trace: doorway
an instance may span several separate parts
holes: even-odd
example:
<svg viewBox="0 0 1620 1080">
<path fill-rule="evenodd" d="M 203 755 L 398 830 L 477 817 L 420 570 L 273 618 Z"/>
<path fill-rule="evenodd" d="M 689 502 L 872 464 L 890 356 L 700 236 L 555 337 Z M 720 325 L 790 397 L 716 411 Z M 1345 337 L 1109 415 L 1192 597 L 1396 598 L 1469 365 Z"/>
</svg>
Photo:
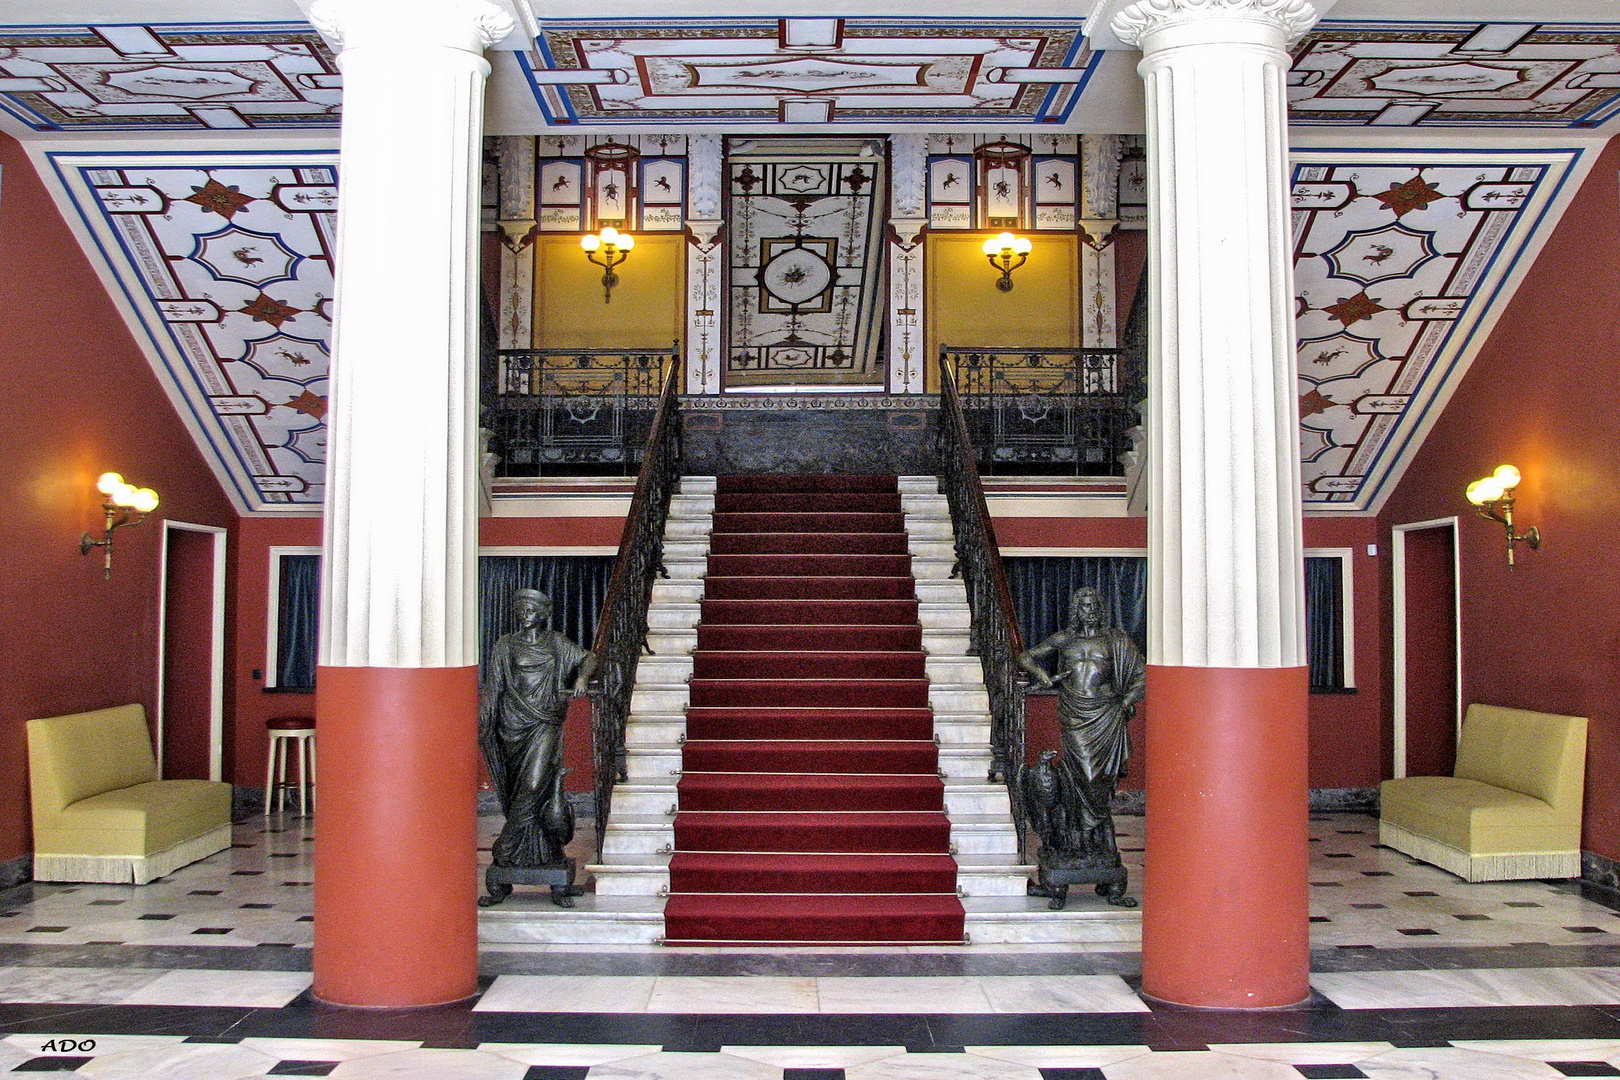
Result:
<svg viewBox="0 0 1620 1080">
<path fill-rule="evenodd" d="M 1450 775 L 1455 764 L 1456 744 L 1461 715 L 1461 658 L 1457 521 L 1455 517 L 1395 526 L 1392 537 L 1394 592 L 1394 722 L 1393 743 L 1395 776 Z"/>
<path fill-rule="evenodd" d="M 158 763 L 163 779 L 222 779 L 226 530 L 219 528 L 165 520 L 162 555 L 156 745 Z"/>
</svg>

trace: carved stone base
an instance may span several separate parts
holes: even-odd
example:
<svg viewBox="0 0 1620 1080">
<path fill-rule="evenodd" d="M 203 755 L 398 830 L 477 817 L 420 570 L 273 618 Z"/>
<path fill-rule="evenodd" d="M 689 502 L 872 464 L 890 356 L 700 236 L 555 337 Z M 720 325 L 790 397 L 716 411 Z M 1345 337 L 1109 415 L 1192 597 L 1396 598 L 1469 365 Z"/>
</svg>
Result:
<svg viewBox="0 0 1620 1080">
<path fill-rule="evenodd" d="M 574 884 L 576 863 L 572 857 L 537 867 L 512 867 L 492 865 L 487 869 L 485 877 L 487 895 L 479 898 L 479 907 L 489 907 L 499 904 L 511 895 L 514 885 L 550 886 L 553 904 L 559 907 L 571 909 L 574 905 L 573 898 L 582 895 L 584 890 Z"/>
<path fill-rule="evenodd" d="M 1126 895 L 1128 873 L 1124 867 L 1117 865 L 1105 865 L 1070 856 L 1041 857 L 1037 880 L 1028 883 L 1026 889 L 1027 895 L 1048 897 L 1050 910 L 1065 909 L 1069 886 L 1077 884 L 1094 884 L 1098 895 L 1104 898 L 1110 905 L 1126 908 L 1136 908 L 1138 901 L 1134 898 Z"/>
</svg>

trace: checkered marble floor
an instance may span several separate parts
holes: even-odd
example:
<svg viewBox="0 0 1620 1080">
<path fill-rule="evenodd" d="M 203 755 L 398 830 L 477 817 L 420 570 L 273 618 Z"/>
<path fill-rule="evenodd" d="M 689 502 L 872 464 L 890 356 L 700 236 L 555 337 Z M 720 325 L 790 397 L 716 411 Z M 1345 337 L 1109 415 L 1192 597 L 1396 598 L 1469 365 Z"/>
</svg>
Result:
<svg viewBox="0 0 1620 1080">
<path fill-rule="evenodd" d="M 0 896 L 0 942 L 188 946 L 308 947 L 312 939 L 313 821 L 290 813 L 238 822 L 233 848 L 144 886 L 38 884 Z M 1313 948 L 1350 950 L 1452 946 L 1560 945 L 1606 943 L 1620 932 L 1620 914 L 1583 897 L 1576 885 L 1536 881 L 1471 884 L 1377 844 L 1377 820 L 1363 815 L 1320 815 L 1311 820 L 1311 900 Z M 1120 845 L 1137 893 L 1141 882 L 1142 818 L 1119 820 Z M 1082 946 L 1007 946 L 1000 951 L 1112 951 L 1118 944 Z M 480 844 L 486 849 L 501 825 L 498 817 L 480 818 Z M 570 849 L 583 863 L 588 860 L 589 829 L 582 829 Z M 960 947 L 941 947 L 922 951 L 961 952 Z M 974 951 L 997 951 L 991 946 L 972 946 Z M 1088 902 L 1082 889 L 1073 903 Z M 528 951 L 545 947 L 513 946 Z"/>
<path fill-rule="evenodd" d="M 233 848 L 146 886 L 32 884 L 0 895 L 0 1074 L 69 1073 L 94 1077 L 217 1080 L 254 1076 L 644 1080 L 1220 1080 L 1353 1077 L 1488 1080 L 1620 1074 L 1620 919 L 1571 884 L 1538 881 L 1471 885 L 1377 845 L 1375 819 L 1326 814 L 1311 820 L 1314 1000 L 1298 1009 L 1248 1015 L 1179 1009 L 1140 996 L 1140 955 L 1112 946 L 1045 945 L 767 951 L 611 946 L 521 946 L 484 950 L 478 997 L 443 1008 L 386 1013 L 326 1007 L 310 996 L 313 823 L 291 814 L 239 822 Z M 1143 819 L 1123 818 L 1120 845 L 1139 888 Z M 481 845 L 487 849 L 500 819 L 480 820 Z"/>
</svg>

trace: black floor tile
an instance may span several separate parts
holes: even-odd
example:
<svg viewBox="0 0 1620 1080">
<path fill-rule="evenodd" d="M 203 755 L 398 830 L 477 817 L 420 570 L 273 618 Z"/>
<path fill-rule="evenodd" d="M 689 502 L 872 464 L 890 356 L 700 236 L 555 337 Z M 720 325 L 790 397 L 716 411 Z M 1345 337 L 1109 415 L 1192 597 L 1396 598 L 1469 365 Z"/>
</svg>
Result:
<svg viewBox="0 0 1620 1080">
<path fill-rule="evenodd" d="M 1430 928 L 1400 928 L 1396 932 L 1409 936 L 1439 936 L 1438 931 Z"/>
<path fill-rule="evenodd" d="M 846 1073 L 844 1068 L 815 1068 L 794 1067 L 783 1069 L 783 1080 L 845 1080 Z M 556 1080 L 565 1080 L 561 1076 Z M 548 1077 L 544 1080 L 552 1080 Z"/>
<path fill-rule="evenodd" d="M 1292 1066 L 1307 1080 L 1353 1080 L 1367 1077 L 1365 1073 L 1352 1064 L 1315 1064 L 1313 1065 L 1296 1065 Z"/>
<path fill-rule="evenodd" d="M 222 890 L 191 890 L 187 895 L 200 896 L 218 896 L 222 894 Z"/>
<path fill-rule="evenodd" d="M 1315 923 L 1325 923 L 1333 921 L 1329 917 L 1323 916 L 1310 916 L 1308 921 Z"/>
<path fill-rule="evenodd" d="M 1419 890 L 1415 891 L 1406 891 L 1404 894 L 1410 897 L 1434 897 L 1439 895 L 1437 892 L 1428 890 Z"/>
<path fill-rule="evenodd" d="M 1382 910 L 1386 908 L 1385 904 L 1373 902 L 1367 902 L 1365 903 L 1354 903 L 1350 904 L 1351 909 L 1364 910 Z"/>
<path fill-rule="evenodd" d="M 1043 1080 L 1106 1080 L 1105 1073 L 1099 1068 L 1088 1067 L 1076 1068 L 1062 1067 L 1060 1068 L 1042 1068 L 1038 1070 Z"/>
<path fill-rule="evenodd" d="M 235 928 L 225 927 L 205 927 L 192 930 L 193 935 L 223 935 L 232 933 Z"/>
<path fill-rule="evenodd" d="M 1580 926 L 1566 926 L 1563 929 L 1570 933 L 1589 934 L 1603 934 L 1608 932 L 1599 927 L 1586 925 Z"/>
<path fill-rule="evenodd" d="M 1547 1063 L 1565 1076 L 1580 1077 L 1620 1077 L 1620 1070 L 1604 1061 L 1574 1061 L 1556 1062 Z"/>
<path fill-rule="evenodd" d="M 74 1072 L 81 1066 L 91 1061 L 92 1057 L 70 1056 L 42 1056 L 33 1058 L 14 1067 L 12 1073 L 27 1072 Z"/>
<path fill-rule="evenodd" d="M 67 931 L 70 928 L 66 926 L 43 926 L 37 925 L 26 931 L 29 933 L 58 933 Z"/>
<path fill-rule="evenodd" d="M 332 1062 L 284 1060 L 280 1062 L 265 1075 L 274 1076 L 328 1076 L 340 1062 Z"/>
<path fill-rule="evenodd" d="M 1522 901 L 1507 901 L 1504 906 L 1516 908 L 1539 908 L 1544 906 L 1538 902 Z"/>
<path fill-rule="evenodd" d="M 1462 921 L 1490 921 L 1492 917 L 1482 914 L 1456 914 L 1452 917 Z"/>
<path fill-rule="evenodd" d="M 115 906 L 124 904 L 127 901 L 120 899 L 98 899 L 90 902 L 90 906 Z"/>
<path fill-rule="evenodd" d="M 154 913 L 146 913 L 137 917 L 142 921 L 164 921 L 171 920 L 176 917 L 174 914 Z"/>
<path fill-rule="evenodd" d="M 273 909 L 276 905 L 269 903 L 265 903 L 256 902 L 252 903 L 244 903 L 239 905 L 239 909 L 260 910 L 266 910 Z"/>
</svg>

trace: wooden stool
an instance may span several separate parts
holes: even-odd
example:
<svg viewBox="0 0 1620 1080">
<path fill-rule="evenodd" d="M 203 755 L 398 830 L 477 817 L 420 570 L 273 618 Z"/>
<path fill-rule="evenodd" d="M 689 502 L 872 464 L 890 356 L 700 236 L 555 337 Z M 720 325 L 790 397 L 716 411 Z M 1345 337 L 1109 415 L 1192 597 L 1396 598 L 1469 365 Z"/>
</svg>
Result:
<svg viewBox="0 0 1620 1080">
<path fill-rule="evenodd" d="M 267 762 L 264 813 L 267 818 L 271 812 L 272 792 L 277 797 L 279 810 L 284 810 L 287 791 L 292 786 L 287 777 L 287 751 L 289 742 L 293 742 L 298 768 L 299 807 L 302 813 L 309 813 L 313 804 L 313 790 L 316 782 L 315 735 L 315 720 L 309 717 L 280 717 L 267 720 L 266 725 L 269 737 L 269 754 Z"/>
</svg>

